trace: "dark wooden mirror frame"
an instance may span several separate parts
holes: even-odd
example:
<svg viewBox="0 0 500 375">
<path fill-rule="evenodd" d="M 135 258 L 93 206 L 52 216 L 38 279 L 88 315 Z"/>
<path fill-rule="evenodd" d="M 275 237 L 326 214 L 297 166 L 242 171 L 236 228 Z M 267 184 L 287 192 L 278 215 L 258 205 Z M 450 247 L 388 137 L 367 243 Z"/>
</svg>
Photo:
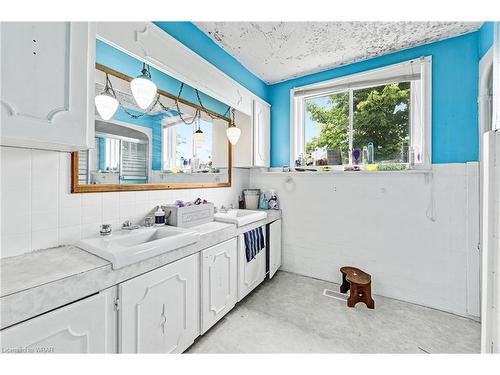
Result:
<svg viewBox="0 0 500 375">
<path fill-rule="evenodd" d="M 192 183 L 183 183 L 139 184 L 90 184 L 80 185 L 78 179 L 78 152 L 73 152 L 71 156 L 71 193 L 113 192 L 120 191 L 135 191 L 158 190 L 181 189 L 214 188 L 231 187 L 232 177 L 232 145 L 228 140 L 228 182 Z M 227 122 L 229 127 L 230 119 L 212 111 L 203 108 L 197 104 L 179 98 L 179 103 L 185 104 L 208 113 L 212 116 Z M 133 78 L 100 64 L 96 64 L 96 69 L 115 77 L 130 82 Z M 158 94 L 174 100 L 177 100 L 176 96 L 158 88 Z"/>
</svg>

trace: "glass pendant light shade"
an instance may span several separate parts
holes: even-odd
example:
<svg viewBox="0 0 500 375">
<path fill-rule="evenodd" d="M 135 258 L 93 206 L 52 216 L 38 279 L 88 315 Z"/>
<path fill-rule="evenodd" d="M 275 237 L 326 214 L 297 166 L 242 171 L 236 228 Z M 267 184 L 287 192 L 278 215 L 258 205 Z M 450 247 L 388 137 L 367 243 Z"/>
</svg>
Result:
<svg viewBox="0 0 500 375">
<path fill-rule="evenodd" d="M 96 108 L 100 116 L 104 120 L 108 120 L 112 118 L 115 113 L 117 109 L 119 104 L 117 100 L 112 96 L 106 93 L 102 93 L 95 97 L 95 102 Z"/>
<path fill-rule="evenodd" d="M 199 128 L 193 135 L 193 139 L 195 147 L 195 148 L 199 149 L 203 147 L 205 139 L 204 134 Z"/>
<path fill-rule="evenodd" d="M 132 93 L 136 102 L 140 108 L 145 109 L 149 107 L 153 100 L 156 94 L 157 90 L 156 86 L 151 79 L 151 75 L 149 71 L 149 66 L 147 69 L 144 63 L 141 75 L 132 80 L 130 84 Z"/>
<path fill-rule="evenodd" d="M 229 141 L 232 145 L 235 145 L 238 141 L 240 137 L 241 133 L 241 130 L 234 125 L 231 126 L 226 129 L 226 134 Z"/>
<path fill-rule="evenodd" d="M 107 73 L 106 74 L 105 78 L 106 78 L 104 90 L 103 92 L 95 97 L 95 102 L 96 108 L 101 118 L 106 121 L 112 118 L 116 111 L 118 107 L 119 103 L 116 98 L 116 94 L 112 86 L 111 82 Z"/>
</svg>

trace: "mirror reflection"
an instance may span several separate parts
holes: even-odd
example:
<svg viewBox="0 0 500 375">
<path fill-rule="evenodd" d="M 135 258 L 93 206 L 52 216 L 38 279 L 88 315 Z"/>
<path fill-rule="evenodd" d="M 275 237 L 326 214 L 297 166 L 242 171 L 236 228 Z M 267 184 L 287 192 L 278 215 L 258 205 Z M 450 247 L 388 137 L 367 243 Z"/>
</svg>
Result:
<svg viewBox="0 0 500 375">
<path fill-rule="evenodd" d="M 158 94 L 146 110 L 140 107 L 131 88 L 131 78 L 106 67 L 97 65 L 96 72 L 96 97 L 110 89 L 120 104 L 116 107 L 107 103 L 104 96 L 104 104 L 97 107 L 95 123 L 95 148 L 78 154 L 78 185 L 109 185 L 141 184 L 230 183 L 229 166 L 229 145 L 226 133 L 229 123 L 228 118 L 191 102 L 176 100 L 178 96 L 158 90 Z M 180 84 L 180 95 L 185 86 Z"/>
</svg>

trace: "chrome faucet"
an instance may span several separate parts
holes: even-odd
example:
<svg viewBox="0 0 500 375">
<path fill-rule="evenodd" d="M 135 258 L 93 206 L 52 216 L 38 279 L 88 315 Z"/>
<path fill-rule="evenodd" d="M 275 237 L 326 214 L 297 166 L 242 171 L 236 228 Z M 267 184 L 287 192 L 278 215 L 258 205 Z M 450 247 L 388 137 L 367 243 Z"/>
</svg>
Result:
<svg viewBox="0 0 500 375">
<path fill-rule="evenodd" d="M 139 228 L 139 226 L 137 225 L 133 225 L 131 221 L 130 220 L 126 220 L 122 225 L 122 230 L 134 230 Z"/>
<path fill-rule="evenodd" d="M 223 205 L 222 204 L 219 210 L 219 212 L 223 213 L 227 213 L 229 211 L 234 209 L 234 208 L 233 204 L 230 204 L 229 207 L 227 207 Z"/>
</svg>

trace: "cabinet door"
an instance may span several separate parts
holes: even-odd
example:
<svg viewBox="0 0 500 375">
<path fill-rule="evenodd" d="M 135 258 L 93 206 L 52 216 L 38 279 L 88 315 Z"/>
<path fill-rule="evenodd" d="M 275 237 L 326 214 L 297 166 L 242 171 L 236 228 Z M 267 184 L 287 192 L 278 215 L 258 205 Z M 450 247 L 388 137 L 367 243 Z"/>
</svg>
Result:
<svg viewBox="0 0 500 375">
<path fill-rule="evenodd" d="M 116 313 L 113 308 L 117 288 L 111 288 L 106 291 L 32 319 L 0 331 L 0 340 L 3 353 L 12 352 L 43 353 L 97 353 L 116 352 Z"/>
<path fill-rule="evenodd" d="M 90 148 L 94 137 L 94 106 L 95 84 L 94 75 L 95 53 L 95 28 L 92 23 L 80 22 L 8 22 L 0 24 L 1 42 L 1 115 L 2 129 L 0 141 L 2 145 L 65 151 L 73 151 Z"/>
<path fill-rule="evenodd" d="M 233 308 L 237 300 L 237 240 L 235 238 L 207 249 L 202 252 L 202 318 L 202 335 L 228 312 Z"/>
<path fill-rule="evenodd" d="M 281 220 L 277 220 L 269 225 L 269 278 L 272 278 L 281 265 L 281 258 L 282 246 L 281 237 L 282 231 L 281 224 L 282 226 Z"/>
<path fill-rule="evenodd" d="M 253 105 L 253 120 L 254 142 L 254 167 L 269 167 L 270 163 L 270 106 L 258 100 L 254 100 Z"/>
<path fill-rule="evenodd" d="M 187 349 L 199 334 L 199 254 L 195 254 L 152 271 L 123 283 L 119 285 L 121 305 L 120 312 L 120 341 L 121 352 L 130 353 L 180 353 Z"/>
<path fill-rule="evenodd" d="M 245 244 L 243 235 L 239 235 L 238 252 L 238 301 L 240 301 L 261 283 L 265 279 L 266 271 L 266 248 L 262 249 L 256 256 L 256 257 L 249 262 L 247 262 L 245 248 Z"/>
</svg>

